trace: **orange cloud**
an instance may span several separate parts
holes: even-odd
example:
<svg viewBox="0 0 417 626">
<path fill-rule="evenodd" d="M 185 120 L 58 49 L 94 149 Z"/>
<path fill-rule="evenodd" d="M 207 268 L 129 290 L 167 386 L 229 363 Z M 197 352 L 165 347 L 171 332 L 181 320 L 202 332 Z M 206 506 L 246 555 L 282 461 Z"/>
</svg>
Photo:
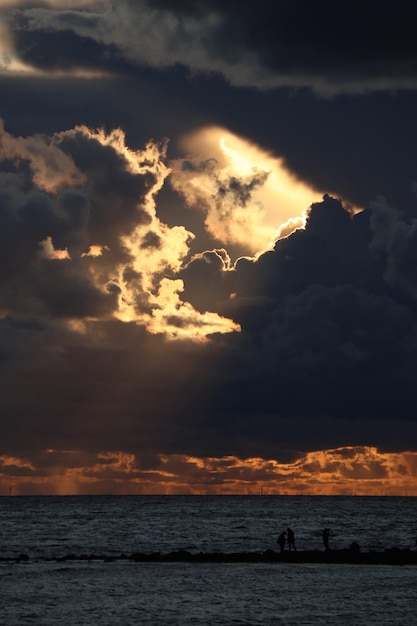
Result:
<svg viewBox="0 0 417 626">
<path fill-rule="evenodd" d="M 360 446 L 310 452 L 291 463 L 280 463 L 276 460 L 257 458 L 240 459 L 234 456 L 201 458 L 184 455 L 156 455 L 150 467 L 141 466 L 140 455 L 124 452 L 104 452 L 96 455 L 70 451 L 46 451 L 36 464 L 31 460 L 0 456 L 0 493 L 6 495 L 11 487 L 14 494 L 226 494 L 305 495 L 417 495 L 417 452 L 384 453 L 373 447 Z"/>
<path fill-rule="evenodd" d="M 45 240 L 40 242 L 39 246 L 41 249 L 41 256 L 50 260 L 58 260 L 71 259 L 67 249 L 59 250 L 55 249 L 52 241 L 51 237 L 47 237 Z"/>
</svg>

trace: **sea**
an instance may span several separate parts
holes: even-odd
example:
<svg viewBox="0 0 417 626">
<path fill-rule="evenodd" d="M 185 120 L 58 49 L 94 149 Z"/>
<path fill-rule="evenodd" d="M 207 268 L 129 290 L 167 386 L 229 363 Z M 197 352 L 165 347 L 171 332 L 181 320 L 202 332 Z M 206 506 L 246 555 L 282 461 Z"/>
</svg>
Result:
<svg viewBox="0 0 417 626">
<path fill-rule="evenodd" d="M 294 530 L 297 550 L 323 550 L 322 533 L 325 526 L 330 529 L 330 547 L 335 550 L 349 547 L 355 540 L 363 551 L 396 548 L 417 550 L 417 497 L 295 496 L 138 496 L 0 496 L 0 626 L 29 625 L 55 626 L 98 625 L 280 625 L 284 626 L 323 625 L 415 625 L 417 617 L 417 566 L 313 563 L 261 562 L 136 562 L 128 557 L 134 553 L 163 554 L 184 550 L 194 554 L 278 551 L 277 535 L 289 526 Z"/>
</svg>

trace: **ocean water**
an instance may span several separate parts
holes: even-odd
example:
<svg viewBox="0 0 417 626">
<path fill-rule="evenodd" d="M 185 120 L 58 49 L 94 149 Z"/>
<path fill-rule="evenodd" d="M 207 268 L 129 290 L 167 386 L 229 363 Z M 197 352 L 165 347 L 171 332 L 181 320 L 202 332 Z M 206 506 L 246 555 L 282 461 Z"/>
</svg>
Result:
<svg viewBox="0 0 417 626">
<path fill-rule="evenodd" d="M 244 552 L 277 550 L 276 535 L 290 525 L 295 531 L 297 550 L 322 549 L 321 533 L 325 526 L 330 528 L 330 544 L 333 549 L 345 548 L 356 540 L 364 551 L 395 547 L 416 549 L 417 525 L 417 498 L 405 497 L 185 496 L 86 496 L 78 497 L 0 497 L 0 624 L 82 625 L 95 624 L 115 625 L 262 624 L 303 625 L 312 624 L 393 624 L 405 626 L 415 624 L 417 611 L 417 566 L 406 566 L 281 563 L 138 563 L 119 557 L 137 552 L 166 553 L 182 549 L 192 552 Z M 71 554 L 100 557 L 86 560 L 58 560 Z M 26 560 L 17 559 L 21 554 L 28 555 Z"/>
</svg>

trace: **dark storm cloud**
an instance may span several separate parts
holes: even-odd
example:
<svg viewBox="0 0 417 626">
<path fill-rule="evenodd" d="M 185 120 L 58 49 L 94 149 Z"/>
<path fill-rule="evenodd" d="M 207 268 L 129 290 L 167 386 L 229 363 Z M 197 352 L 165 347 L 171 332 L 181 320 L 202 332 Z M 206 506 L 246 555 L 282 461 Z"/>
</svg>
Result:
<svg viewBox="0 0 417 626">
<path fill-rule="evenodd" d="M 297 441 L 297 446 L 311 445 L 311 441 L 326 441 L 329 446 L 340 445 L 343 437 L 352 444 L 358 444 L 362 438 L 384 448 L 408 447 L 407 441 L 416 431 L 413 403 L 413 375 L 416 365 L 416 281 L 410 293 L 416 262 L 408 253 L 404 280 L 393 282 L 391 268 L 398 266 L 410 247 L 397 244 L 414 240 L 415 223 L 389 208 L 381 201 L 361 214 L 350 216 L 335 199 L 326 197 L 323 202 L 313 206 L 305 229 L 277 242 L 274 250 L 261 255 L 258 260 L 240 259 L 229 279 L 235 297 L 227 303 L 224 292 L 218 310 L 232 317 L 242 325 L 240 337 L 223 340 L 229 345 L 222 355 L 228 355 L 220 371 L 228 373 L 231 380 L 215 381 L 208 402 L 211 412 L 225 430 L 225 438 L 238 439 L 268 447 L 263 436 L 268 432 L 278 449 L 285 442 Z M 197 306 L 204 304 L 199 285 L 209 285 L 204 256 L 190 263 L 183 275 L 188 299 Z M 217 279 L 215 294 L 225 286 Z M 211 281 L 218 275 L 212 268 Z M 375 252 L 376 240 L 381 248 Z"/>
<path fill-rule="evenodd" d="M 139 455 L 147 469 L 159 465 L 159 453 L 255 456 L 291 460 L 299 451 L 346 445 L 377 445 L 384 449 L 401 450 L 415 447 L 417 432 L 415 412 L 417 241 L 415 184 L 417 155 L 415 36 L 413 3 L 391 5 L 269 2 L 126 2 L 86 4 L 77 10 L 60 12 L 59 3 L 23 2 L 1 9 L 13 35 L 17 56 L 45 74 L 0 73 L 0 113 L 13 140 L 2 157 L 0 182 L 0 368 L 2 437 L 1 453 L 32 456 L 36 464 L 45 449 L 86 451 L 125 450 Z M 303 179 L 366 210 L 354 216 L 330 196 L 312 207 L 306 226 L 257 258 L 241 258 L 233 267 L 229 255 L 204 232 L 204 218 L 190 211 L 166 184 L 156 197 L 159 225 L 147 205 L 158 178 L 151 168 L 133 174 L 122 151 L 98 140 L 97 134 L 73 130 L 78 125 L 126 129 L 129 145 L 142 149 L 150 137 L 171 139 L 169 158 L 177 159 L 181 134 L 209 125 L 222 125 L 278 155 Z M 212 336 L 208 343 L 168 342 L 160 335 L 149 335 L 141 325 L 111 319 L 122 296 L 122 281 L 132 287 L 135 308 L 150 317 L 160 310 L 144 296 L 145 256 L 164 252 L 166 229 L 180 224 L 196 235 L 181 268 L 161 267 L 158 275 L 183 279 L 185 288 L 166 323 L 187 329 L 180 305 L 188 302 L 199 312 L 213 311 L 239 322 L 242 332 Z M 249 179 L 231 177 L 217 190 L 243 205 L 263 173 Z M 137 243 L 139 261 L 121 242 L 139 225 L 143 235 Z M 98 72 L 102 78 L 75 77 L 75 69 Z M 94 244 L 103 247 L 100 258 L 83 257 Z M 68 251 L 69 258 L 48 258 L 47 251 Z M 105 289 L 96 288 L 96 276 L 106 276 Z M 116 270 L 121 261 L 126 264 L 119 277 Z M 388 199 L 372 201 L 382 192 Z"/>
<path fill-rule="evenodd" d="M 317 259 L 307 239 L 321 238 L 329 264 L 339 251 L 327 245 L 342 220 L 337 202 L 329 198 L 312 208 L 310 227 L 277 244 L 273 256 L 276 267 L 292 259 L 298 266 L 308 263 L 316 268 L 305 282 L 294 281 L 295 288 L 281 281 L 264 282 L 274 263 L 265 268 L 263 256 L 251 263 L 259 279 L 246 286 L 246 297 L 242 296 L 244 277 L 238 276 L 240 284 L 233 302 L 235 318 L 241 321 L 243 333 L 217 339 L 211 345 L 165 344 L 161 338 L 144 335 L 139 327 L 120 323 L 100 326 L 100 345 L 96 344 L 94 326 L 85 339 L 54 335 L 52 345 L 58 353 L 50 363 L 44 354 L 45 346 L 24 363 L 25 376 L 9 375 L 2 403 L 10 417 L 8 442 L 18 447 L 17 438 L 23 423 L 35 442 L 45 442 L 58 450 L 62 439 L 76 448 L 100 450 L 109 444 L 123 450 L 211 455 L 236 454 L 244 456 L 259 455 L 287 460 L 300 450 L 349 444 L 369 444 L 392 450 L 409 448 L 417 430 L 414 408 L 414 382 L 416 337 L 415 301 L 402 291 L 393 291 L 383 278 L 387 255 L 375 262 L 369 215 L 347 216 L 351 258 L 359 241 L 368 254 L 362 268 L 375 264 L 367 274 L 357 269 L 351 274 L 328 272 L 322 258 Z M 188 277 L 198 284 L 196 275 L 206 262 L 221 282 L 221 255 L 215 263 L 207 263 L 208 253 L 189 266 Z M 245 321 L 245 310 L 250 304 L 261 324 Z M 413 228 L 411 223 L 401 219 L 396 228 Z M 335 219 L 322 222 L 321 216 L 339 213 Z M 209 290 L 213 289 L 205 274 L 200 281 Z M 30 420 L 27 424 L 22 413 L 30 405 Z M 197 293 L 197 305 L 204 306 L 205 302 Z M 297 240 L 303 233 L 305 246 Z M 240 261 L 235 272 L 240 275 Z M 393 230 L 386 247 L 395 235 Z M 282 257 L 280 246 L 287 250 Z"/>
<path fill-rule="evenodd" d="M 103 242 L 112 247 L 119 246 L 119 235 L 128 234 L 139 223 L 145 224 L 150 223 L 150 217 L 143 205 L 145 197 L 155 182 L 155 177 L 150 171 L 139 176 L 135 173 L 130 172 L 124 157 L 110 145 L 103 146 L 99 139 L 87 135 L 83 132 L 75 130 L 71 133 L 64 134 L 59 142 L 59 146 L 65 153 L 70 155 L 79 169 L 89 177 L 88 193 L 90 202 L 95 205 L 91 214 L 89 226 L 90 230 L 90 242 Z"/>
<path fill-rule="evenodd" d="M 276 242 L 274 249 L 254 259 L 242 258 L 233 267 L 226 249 L 209 250 L 193 257 L 175 276 L 184 280 L 183 302 L 201 312 L 214 311 L 238 321 L 242 332 L 213 336 L 210 343 L 168 342 L 161 336 L 148 335 L 141 326 L 110 320 L 122 287 L 110 282 L 106 291 L 98 289 L 91 278 L 129 256 L 119 240 L 141 225 L 142 238 L 138 240 L 138 251 L 164 253 L 165 233 L 145 207 L 157 179 L 151 170 L 132 172 L 119 134 L 107 136 L 80 129 L 57 134 L 53 142 L 44 138 L 15 138 L 3 132 L 3 150 L 14 159 L 5 160 L 1 201 L 3 273 L 1 336 L 2 407 L 7 438 L 3 440 L 4 453 L 39 448 L 93 450 L 117 449 L 148 454 L 169 453 L 200 455 L 257 455 L 288 460 L 301 450 L 342 445 L 375 445 L 392 450 L 408 448 L 417 430 L 414 411 L 414 374 L 416 367 L 416 292 L 415 222 L 380 199 L 360 214 L 348 213 L 338 200 L 328 196 L 311 207 L 305 229 Z M 183 329 L 203 324 L 198 318 L 186 318 L 178 303 L 165 319 L 166 324 Z M 140 289 L 144 277 L 127 263 L 122 280 Z M 96 243 L 111 249 L 93 261 L 80 255 Z M 72 258 L 53 258 L 53 252 L 68 249 Z M 82 328 L 61 323 L 65 318 L 82 322 Z M 143 311 L 154 315 L 148 300 L 143 302 Z M 50 237 L 55 249 L 38 245 Z M 66 185 L 67 178 L 79 185 Z"/>
<path fill-rule="evenodd" d="M 31 17 L 31 30 L 26 16 L 26 29 L 15 29 L 16 38 L 28 38 L 26 60 L 30 63 L 30 56 L 41 59 L 47 74 L 36 77 L 0 75 L 1 104 L 0 110 L 9 131 L 19 134 L 39 132 L 51 133 L 85 123 L 91 127 L 104 126 L 107 130 L 119 125 L 126 131 L 130 145 L 141 147 L 151 137 L 158 139 L 169 136 L 171 153 L 175 153 L 180 135 L 200 126 L 218 124 L 261 145 L 284 159 L 292 171 L 318 189 L 344 198 L 356 206 L 365 207 L 379 194 L 383 194 L 393 205 L 409 212 L 417 212 L 417 203 L 413 188 L 416 176 L 414 164 L 417 159 L 417 127 L 414 121 L 417 98 L 415 91 L 396 89 L 395 80 L 401 80 L 401 66 L 391 68 L 402 45 L 412 51 L 416 38 L 409 41 L 405 32 L 403 42 L 389 53 L 393 63 L 382 64 L 378 71 L 386 91 L 373 91 L 373 82 L 365 78 L 362 86 L 367 95 L 355 96 L 342 83 L 350 56 L 337 70 L 338 77 L 330 79 L 325 88 L 341 95 L 331 99 L 316 98 L 306 88 L 314 79 L 309 73 L 298 88 L 262 90 L 232 87 L 225 82 L 221 67 L 216 73 L 210 72 L 210 58 L 203 72 L 190 75 L 186 64 L 199 58 L 188 45 L 177 65 L 173 52 L 164 52 L 170 33 L 169 29 L 162 38 L 154 31 L 160 22 L 157 9 L 152 20 L 146 21 L 147 11 L 144 3 L 117 3 L 110 11 L 99 14 L 97 19 L 110 21 L 120 15 L 120 39 L 116 52 L 106 37 L 118 32 L 115 26 L 99 36 L 96 29 L 80 35 L 75 29 L 79 24 L 75 16 L 74 30 L 63 31 L 40 27 L 44 20 L 58 20 L 59 11 L 45 10 L 42 22 Z M 112 78 L 90 79 L 55 75 L 50 69 L 58 62 L 67 67 L 112 72 Z M 376 50 L 370 43 L 388 29 L 382 25 L 382 20 L 388 21 L 385 5 L 375 9 L 375 26 L 369 32 L 370 50 Z M 309 3 L 305 13 L 311 19 L 308 36 L 313 39 L 326 22 L 318 7 L 315 20 L 310 12 L 316 4 Z M 252 27 L 241 2 L 233 17 L 243 31 Z M 259 32 L 269 29 L 268 12 L 277 3 L 268 3 L 268 10 L 259 5 Z M 355 55 L 355 29 L 360 20 L 355 20 L 351 30 L 339 38 L 351 43 L 347 54 Z M 232 30 L 226 40 L 235 41 L 228 3 L 216 9 Z M 353 66 L 359 74 L 367 64 L 367 49 L 361 49 L 364 61 L 357 57 Z M 326 51 L 326 60 L 334 59 L 333 51 L 326 49 L 328 38 L 324 36 L 315 43 Z M 389 17 L 391 26 L 404 19 L 401 7 Z M 166 14 L 166 24 L 177 24 L 170 4 Z M 65 54 L 57 54 L 67 37 L 72 39 Z M 140 38 L 138 29 L 145 24 L 151 36 Z M 125 60 L 129 39 L 133 41 L 132 58 Z M 292 41 L 297 42 L 297 29 L 289 24 L 287 30 L 293 34 Z M 197 12 L 199 16 L 209 14 L 207 2 Z M 161 52 L 152 63 L 152 46 Z M 305 59 L 315 58 L 313 44 Z M 8 22 L 13 21 L 14 11 L 6 11 Z M 85 41 L 96 47 L 96 51 L 87 51 Z M 21 16 L 26 13 L 22 3 L 16 15 Z M 146 54 L 136 50 L 142 40 Z M 182 4 L 175 4 L 179 21 Z M 62 43 L 47 39 L 56 35 Z M 207 41 L 205 29 L 202 44 Z M 256 78 L 263 73 L 257 68 Z"/>
<path fill-rule="evenodd" d="M 30 311 L 45 312 L 44 306 L 53 315 L 83 316 L 89 313 L 93 315 L 106 309 L 109 311 L 114 307 L 109 296 L 102 293 L 84 276 L 65 262 L 47 261 L 42 258 L 40 244 L 49 237 L 69 248 L 74 248 L 74 240 L 81 239 L 72 217 L 61 216 L 56 210 L 52 200 L 47 194 L 33 191 L 26 193 L 22 190 L 20 175 L 16 174 L 15 186 L 8 184 L 8 191 L 1 194 L 0 203 L 0 282 L 1 286 L 0 303 L 8 312 L 23 313 Z"/>
<path fill-rule="evenodd" d="M 49 314 L 55 317 L 82 318 L 89 316 L 100 316 L 112 313 L 116 307 L 116 295 L 110 291 L 104 293 L 93 287 L 88 277 L 83 275 L 71 262 L 63 260 L 45 263 L 45 267 L 39 273 L 36 284 L 36 291 L 46 307 Z"/>
<path fill-rule="evenodd" d="M 48 9 L 41 3 L 32 3 L 14 10 L 9 17 L 13 25 L 18 53 L 25 60 L 45 68 L 108 66 L 123 59 L 129 64 L 148 64 L 159 68 L 181 63 L 196 71 L 222 73 L 233 85 L 262 87 L 308 87 L 322 93 L 352 92 L 396 88 L 416 89 L 416 75 L 414 23 L 417 9 L 409 2 L 398 2 L 394 12 L 388 3 L 377 6 L 371 2 L 355 2 L 343 7 L 327 0 L 313 3 L 305 1 L 295 3 L 262 1 L 241 3 L 202 0 L 194 3 L 182 2 L 177 3 L 122 0 L 116 3 L 105 2 L 98 5 L 94 3 L 81 10 L 64 10 Z"/>
<path fill-rule="evenodd" d="M 150 223 L 151 217 L 145 207 L 145 199 L 156 179 L 149 169 L 142 172 L 131 172 L 124 157 L 110 145 L 102 145 L 97 138 L 80 130 L 58 134 L 52 141 L 46 137 L 14 138 L 2 129 L 1 138 L 1 153 L 4 159 L 4 171 L 0 175 L 0 281 L 1 285 L 0 302 L 6 311 L 22 314 L 29 310 L 61 317 L 101 316 L 112 312 L 116 306 L 117 290 L 110 288 L 103 291 L 97 287 L 88 272 L 88 259 L 81 259 L 91 246 L 98 245 L 106 250 L 101 266 L 129 257 L 120 240 L 121 235 L 128 235 L 137 225 Z M 157 245 L 157 235 L 150 233 L 144 243 Z M 56 251 L 64 252 L 72 259 L 56 258 Z"/>
<path fill-rule="evenodd" d="M 178 141 L 183 134 L 207 125 L 219 125 L 264 147 L 272 153 L 283 158 L 293 172 L 316 188 L 344 198 L 356 206 L 365 207 L 379 194 L 383 194 L 392 205 L 410 213 L 417 213 L 417 203 L 415 191 L 417 152 L 417 126 L 414 122 L 417 99 L 416 93 L 374 94 L 358 97 L 340 96 L 333 100 L 318 99 L 301 91 L 292 94 L 280 89 L 270 92 L 229 88 L 219 79 L 206 77 L 189 79 L 179 68 L 155 72 L 142 68 L 133 79 L 103 80 L 89 80 L 64 77 L 54 79 L 17 76 L 13 79 L 0 75 L 1 102 L 0 109 L 7 130 L 17 135 L 30 135 L 37 132 L 51 134 L 83 123 L 92 128 L 103 127 L 109 130 L 116 126 L 125 129 L 129 145 L 140 148 L 152 137 L 157 139 L 169 137 L 168 155 L 174 158 L 178 156 Z M 196 217 L 179 206 L 175 210 L 183 224 L 191 223 Z M 169 200 L 169 207 L 179 203 L 175 198 Z M 165 218 L 170 221 L 174 219 L 168 209 Z"/>
<path fill-rule="evenodd" d="M 75 67 L 90 68 L 96 69 L 101 68 L 109 70 L 114 67 L 118 67 L 116 63 L 111 63 L 105 56 L 105 49 L 92 39 L 81 37 L 70 31 L 52 33 L 43 31 L 39 32 L 27 32 L 20 26 L 15 36 L 15 45 L 22 61 L 42 70 L 68 70 Z"/>
<path fill-rule="evenodd" d="M 196 256 L 179 274 L 179 277 L 183 279 L 185 287 L 183 294 L 184 299 L 191 302 L 196 309 L 202 312 L 221 307 L 220 303 L 225 300 L 235 291 L 236 273 L 231 270 L 231 262 L 226 250 L 212 250 Z"/>
</svg>

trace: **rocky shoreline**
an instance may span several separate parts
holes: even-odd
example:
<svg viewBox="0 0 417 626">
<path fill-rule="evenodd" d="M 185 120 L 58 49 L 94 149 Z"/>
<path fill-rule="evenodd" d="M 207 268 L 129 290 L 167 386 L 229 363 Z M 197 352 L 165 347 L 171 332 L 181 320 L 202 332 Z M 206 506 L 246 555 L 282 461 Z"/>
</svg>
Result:
<svg viewBox="0 0 417 626">
<path fill-rule="evenodd" d="M 297 563 L 330 564 L 399 565 L 417 565 L 417 552 L 409 549 L 400 549 L 395 547 L 379 551 L 373 551 L 363 552 L 359 550 L 345 549 L 321 551 L 317 550 L 309 550 L 287 551 L 280 553 L 273 550 L 267 550 L 263 552 L 213 553 L 193 553 L 182 549 L 165 554 L 157 552 L 151 553 L 134 553 L 129 555 L 123 554 L 116 556 L 89 554 L 69 554 L 59 557 L 31 559 L 28 554 L 21 554 L 16 557 L 0 558 L 0 562 L 26 563 L 44 561 L 62 562 L 71 561 L 100 561 L 104 562 L 127 561 L 142 563 L 186 562 L 195 563 Z"/>
</svg>

